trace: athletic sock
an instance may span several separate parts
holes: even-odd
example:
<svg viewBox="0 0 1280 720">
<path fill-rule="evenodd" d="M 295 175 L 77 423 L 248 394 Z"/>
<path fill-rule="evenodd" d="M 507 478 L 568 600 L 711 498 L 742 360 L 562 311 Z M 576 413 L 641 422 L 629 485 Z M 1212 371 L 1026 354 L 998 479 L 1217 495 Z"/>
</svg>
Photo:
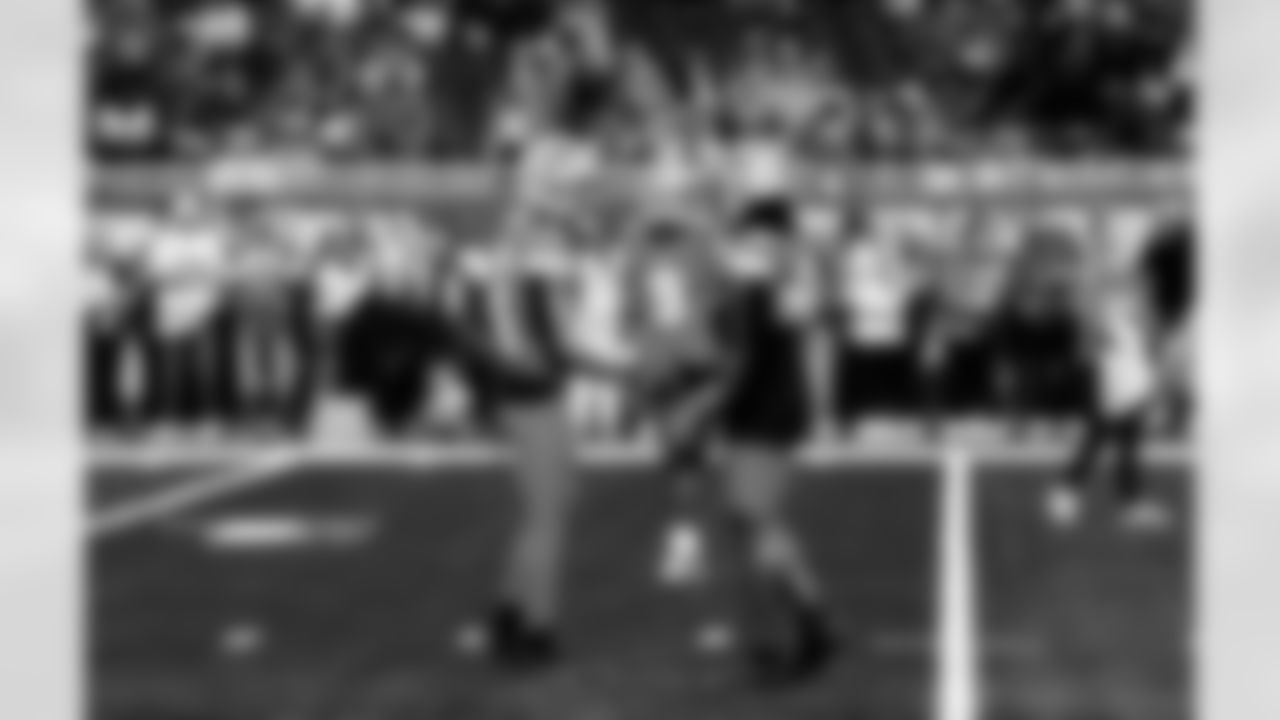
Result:
<svg viewBox="0 0 1280 720">
<path fill-rule="evenodd" d="M 757 529 L 755 541 L 755 566 L 762 577 L 783 587 L 795 603 L 810 607 L 818 607 L 822 603 L 820 590 L 796 537 L 787 526 L 776 522 L 763 525 Z"/>
</svg>

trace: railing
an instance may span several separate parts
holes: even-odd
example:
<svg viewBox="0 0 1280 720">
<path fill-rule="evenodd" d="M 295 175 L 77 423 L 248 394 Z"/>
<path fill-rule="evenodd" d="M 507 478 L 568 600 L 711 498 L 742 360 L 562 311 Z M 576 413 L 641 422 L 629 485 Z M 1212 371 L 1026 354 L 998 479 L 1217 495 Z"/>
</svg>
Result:
<svg viewBox="0 0 1280 720">
<path fill-rule="evenodd" d="M 862 202 L 948 204 L 992 203 L 1013 208 L 1065 203 L 1100 208 L 1137 204 L 1184 204 L 1193 200 L 1193 171 L 1183 162 L 1133 164 L 1129 163 L 1085 162 L 1054 164 L 997 161 L 940 162 L 910 167 L 839 165 L 809 167 L 796 183 L 801 195 L 811 197 L 842 197 Z M 223 161 L 212 165 L 122 166 L 103 168 L 92 175 L 90 194 L 96 202 L 109 204 L 154 202 L 182 189 L 208 188 L 227 196 L 247 195 L 289 202 L 342 206 L 455 204 L 490 200 L 502 191 L 502 178 L 497 168 L 477 164 L 433 166 L 349 165 L 338 167 L 301 161 L 272 160 Z M 631 195 L 641 188 L 642 174 L 613 169 L 574 191 L 585 200 Z"/>
</svg>

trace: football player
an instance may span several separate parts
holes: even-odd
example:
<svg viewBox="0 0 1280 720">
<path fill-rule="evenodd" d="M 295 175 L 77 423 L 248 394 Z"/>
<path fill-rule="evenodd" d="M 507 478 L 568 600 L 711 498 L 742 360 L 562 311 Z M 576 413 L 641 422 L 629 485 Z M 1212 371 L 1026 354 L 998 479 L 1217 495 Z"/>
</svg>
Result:
<svg viewBox="0 0 1280 720">
<path fill-rule="evenodd" d="M 1141 456 L 1152 407 L 1157 397 L 1158 383 L 1155 340 L 1150 307 L 1143 299 L 1138 282 L 1126 273 L 1111 280 L 1104 291 L 1094 328 L 1093 347 L 1095 378 L 1094 399 L 1081 441 L 1071 462 L 1065 479 L 1051 490 L 1048 509 L 1051 521 L 1060 528 L 1074 526 L 1082 518 L 1085 486 L 1109 455 L 1114 464 L 1111 477 L 1114 489 L 1122 505 L 1123 522 L 1126 527 L 1139 532 L 1160 530 L 1171 522 L 1167 510 L 1148 495 Z"/>
<path fill-rule="evenodd" d="M 666 217 L 646 226 L 638 261 L 640 296 L 638 304 L 637 343 L 645 376 L 637 385 L 638 394 L 658 436 L 663 472 L 673 483 L 675 507 L 663 543 L 658 570 L 660 581 L 675 586 L 692 584 L 705 574 L 705 552 L 701 518 L 704 513 L 714 446 L 714 420 L 723 396 L 724 329 L 718 316 L 719 298 L 726 285 L 710 238 L 693 225 L 690 218 Z"/>
<path fill-rule="evenodd" d="M 786 253 L 791 252 L 796 236 L 790 205 L 766 201 L 749 207 L 736 225 L 731 252 L 731 287 L 723 305 L 730 341 L 724 394 L 717 424 L 722 443 L 721 474 L 724 509 L 722 559 L 718 564 L 736 599 L 741 630 L 748 634 L 742 646 L 753 678 L 765 683 L 788 683 L 808 679 L 823 670 L 834 656 L 837 643 L 823 606 L 821 589 L 799 539 L 786 516 L 786 502 L 792 482 L 794 455 L 808 434 L 811 417 L 805 380 L 805 349 L 799 327 L 811 319 L 804 313 L 805 305 L 789 302 Z M 782 627 L 782 632 L 773 636 L 762 631 L 769 627 Z"/>
<path fill-rule="evenodd" d="M 479 314 L 451 327 L 451 342 L 456 353 L 495 404 L 498 428 L 509 448 L 511 473 L 519 495 L 519 509 L 496 601 L 488 617 L 464 629 L 458 643 L 463 651 L 515 668 L 537 668 L 557 658 L 561 582 L 569 531 L 580 488 L 573 452 L 573 441 L 563 402 L 564 390 L 577 364 L 572 342 L 565 334 L 572 291 L 571 267 L 562 253 L 563 235 L 543 217 L 521 213 L 497 246 L 478 288 Z"/>
</svg>

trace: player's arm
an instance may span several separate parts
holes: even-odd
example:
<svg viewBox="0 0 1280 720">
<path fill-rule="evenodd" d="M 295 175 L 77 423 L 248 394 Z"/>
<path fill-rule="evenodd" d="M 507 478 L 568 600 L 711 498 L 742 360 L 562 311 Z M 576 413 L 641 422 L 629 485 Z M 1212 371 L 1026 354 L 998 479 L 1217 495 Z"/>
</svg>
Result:
<svg viewBox="0 0 1280 720">
<path fill-rule="evenodd" d="M 460 281 L 458 304 L 442 304 L 436 307 L 440 308 L 438 330 L 443 345 L 459 364 L 487 375 L 500 372 L 512 364 L 496 346 L 490 329 L 480 316 L 487 315 L 486 306 L 489 302 L 485 295 L 490 291 L 479 278 L 469 277 Z"/>
<path fill-rule="evenodd" d="M 705 425 L 722 407 L 731 389 L 740 378 L 746 333 L 744 308 L 730 292 L 718 298 L 710 313 L 709 332 L 705 336 L 711 344 L 698 373 L 698 383 L 683 389 L 677 396 L 664 398 L 659 394 L 651 399 L 664 404 L 661 411 L 668 433 L 677 436 Z"/>
<path fill-rule="evenodd" d="M 697 408 L 713 409 L 722 404 L 731 387 L 737 383 L 742 374 L 745 358 L 747 354 L 748 322 L 748 310 L 738 290 L 728 289 L 718 295 L 713 307 L 709 325 L 711 332 L 709 336 L 715 343 L 714 362 L 709 366 L 710 372 L 705 386 L 690 399 L 690 406 Z"/>
</svg>

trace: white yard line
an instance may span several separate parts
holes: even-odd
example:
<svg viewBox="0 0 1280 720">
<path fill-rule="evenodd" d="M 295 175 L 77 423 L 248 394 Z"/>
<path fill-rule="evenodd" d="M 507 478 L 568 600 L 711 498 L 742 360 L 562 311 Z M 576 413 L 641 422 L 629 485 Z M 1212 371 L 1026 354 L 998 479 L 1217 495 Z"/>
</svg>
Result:
<svg viewBox="0 0 1280 720">
<path fill-rule="evenodd" d="M 232 469 L 213 472 L 194 480 L 188 480 L 173 488 L 159 491 L 139 500 L 121 503 L 120 507 L 110 508 L 99 513 L 90 520 L 90 534 L 93 539 L 100 539 L 131 530 L 159 519 L 221 499 L 239 492 L 275 481 L 287 475 L 287 471 L 296 466 L 298 459 L 295 453 L 275 453 L 239 465 Z"/>
<path fill-rule="evenodd" d="M 981 703 L 981 691 L 978 667 L 982 651 L 979 646 L 978 619 L 975 577 L 976 565 L 973 530 L 973 462 L 965 449 L 949 448 L 944 452 L 940 482 L 944 483 L 939 493 L 937 568 L 939 575 L 937 585 L 941 594 L 936 605 L 937 657 L 940 681 L 935 689 L 934 720 L 977 720 Z"/>
</svg>

